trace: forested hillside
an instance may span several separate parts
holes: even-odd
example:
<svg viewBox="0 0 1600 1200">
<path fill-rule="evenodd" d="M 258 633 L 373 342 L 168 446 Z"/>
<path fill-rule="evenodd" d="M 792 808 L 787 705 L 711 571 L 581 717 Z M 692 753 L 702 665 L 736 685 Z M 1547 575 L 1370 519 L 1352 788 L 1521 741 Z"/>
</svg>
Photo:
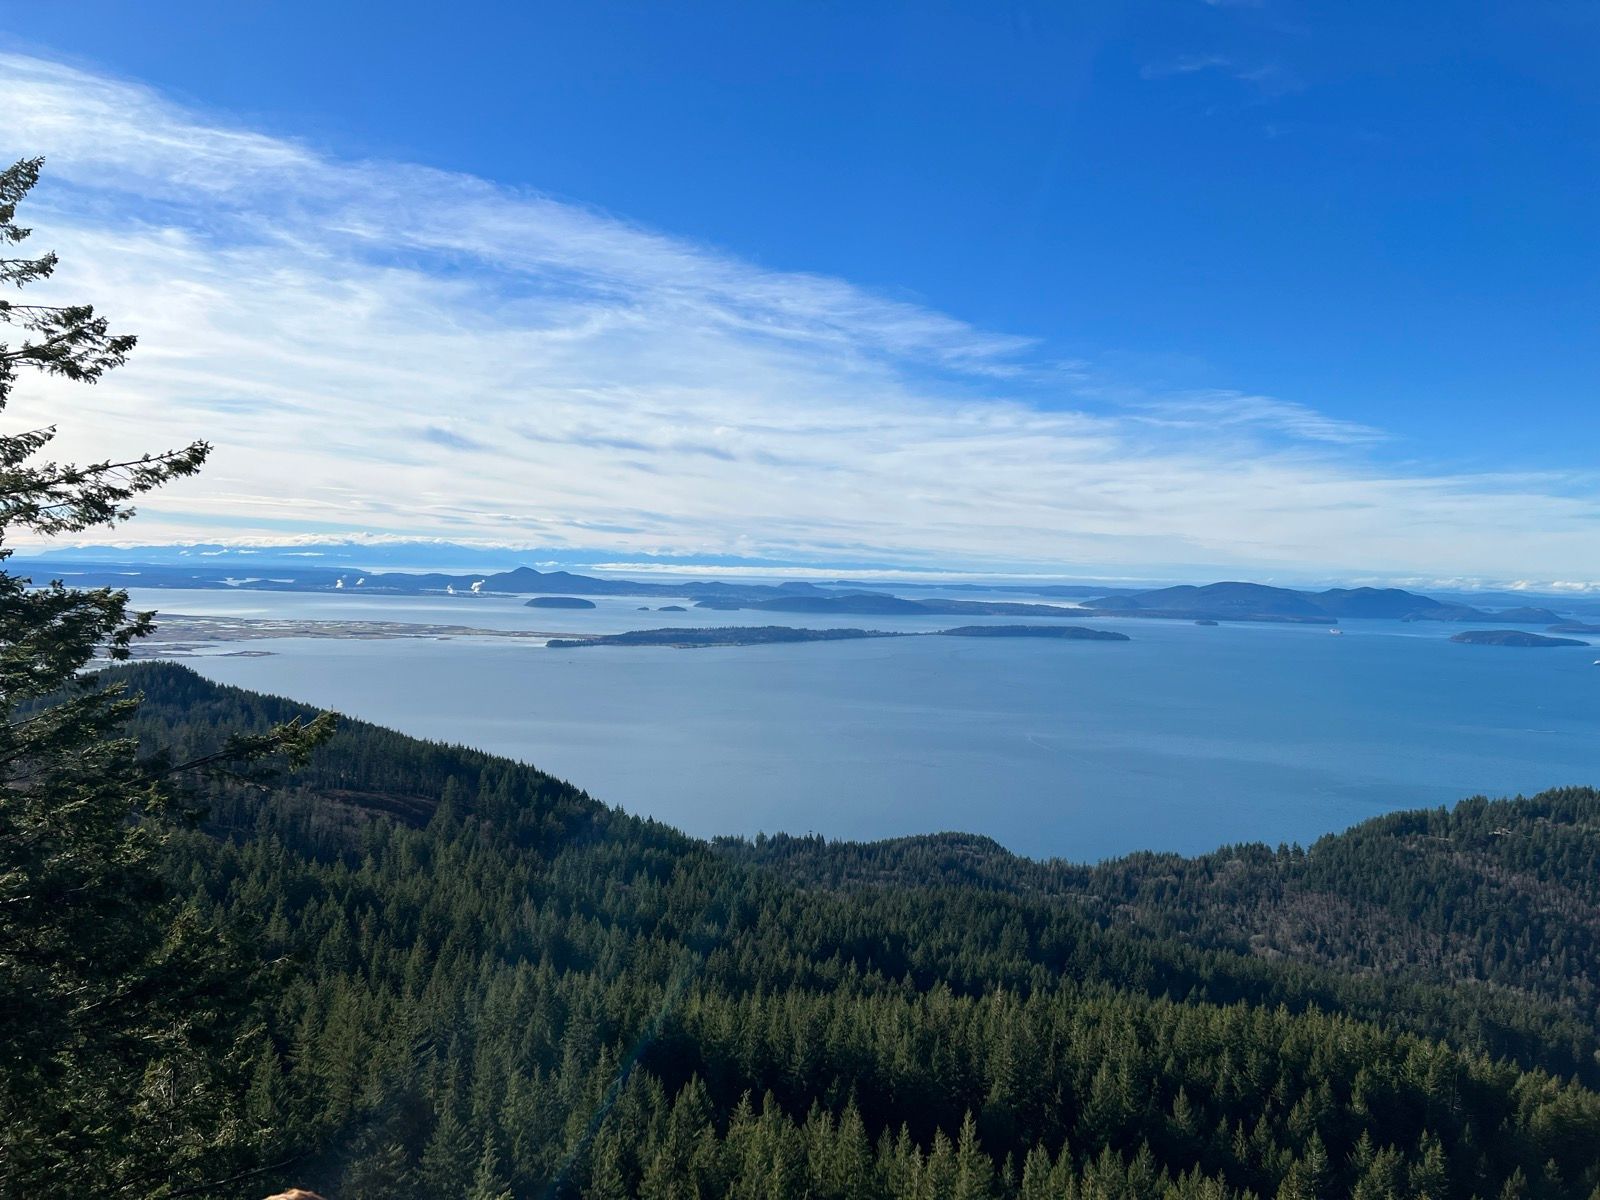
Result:
<svg viewBox="0 0 1600 1200">
<path fill-rule="evenodd" d="M 928 839 L 868 848 L 781 839 L 711 846 L 607 809 L 572 787 L 505 760 L 349 723 L 302 770 L 270 787 L 213 780 L 202 785 L 206 822 L 169 842 L 170 876 L 198 919 L 216 919 L 250 958 L 277 963 L 241 1077 L 237 1121 L 251 1147 L 240 1196 L 292 1181 L 345 1200 L 397 1196 L 1029 1197 L 1592 1197 L 1600 1183 L 1600 1101 L 1592 984 L 1597 797 L 1587 792 L 1387 818 L 1302 852 L 1241 848 L 1194 860 L 1146 856 L 1093 869 L 1025 863 L 975 839 Z M 199 754 L 235 728 L 263 729 L 300 711 L 286 702 L 213 686 L 180 667 L 147 664 L 117 672 L 146 693 L 141 732 Z"/>
<path fill-rule="evenodd" d="M 1473 798 L 1444 809 L 1389 814 L 1320 840 L 1309 848 L 1241 845 L 1194 858 L 1144 853 L 1094 866 L 1020 859 L 987 838 L 950 834 L 863 844 L 784 836 L 717 840 L 718 850 L 746 864 L 764 866 L 803 886 L 843 889 L 926 886 L 930 881 L 1024 897 L 1069 900 L 1099 924 L 1180 939 L 1189 945 L 1335 968 L 1353 975 L 1436 983 L 1482 996 L 1511 994 L 1564 1008 L 1585 1030 L 1600 1027 L 1600 792 L 1574 787 L 1514 801 Z M 1573 1065 L 1598 1083 L 1590 1062 Z"/>
</svg>

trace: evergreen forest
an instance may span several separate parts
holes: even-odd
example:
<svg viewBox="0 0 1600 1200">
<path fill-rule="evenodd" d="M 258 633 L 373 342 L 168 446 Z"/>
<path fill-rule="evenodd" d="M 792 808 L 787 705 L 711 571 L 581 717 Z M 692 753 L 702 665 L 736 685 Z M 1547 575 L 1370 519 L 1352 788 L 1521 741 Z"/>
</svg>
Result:
<svg viewBox="0 0 1600 1200">
<path fill-rule="evenodd" d="M 1592 1197 L 1600 1183 L 1600 1040 L 1596 1036 L 1596 936 L 1600 934 L 1600 795 L 1587 789 L 1384 817 L 1304 849 L 1239 846 L 1196 859 L 1146 854 L 1093 867 L 1027 862 L 977 838 L 946 836 L 867 845 L 784 838 L 704 843 L 611 809 L 529 766 L 348 721 L 302 768 L 273 781 L 208 778 L 189 797 L 203 818 L 164 844 L 170 903 L 228 944 L 254 995 L 207 1131 L 213 1176 L 248 1178 L 238 1196 L 293 1182 L 345 1200 L 408 1195 L 490 1197 L 1138 1198 L 1155 1197 Z M 111 677 L 145 696 L 136 720 L 141 739 L 198 758 L 238 731 L 261 732 L 311 714 L 286 701 L 212 685 L 177 665 L 139 664 Z"/>
</svg>

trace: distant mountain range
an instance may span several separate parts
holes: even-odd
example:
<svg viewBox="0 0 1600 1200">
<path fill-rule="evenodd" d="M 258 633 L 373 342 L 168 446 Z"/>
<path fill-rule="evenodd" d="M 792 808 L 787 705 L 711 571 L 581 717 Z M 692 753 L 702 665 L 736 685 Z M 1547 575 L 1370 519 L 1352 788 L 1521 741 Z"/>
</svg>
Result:
<svg viewBox="0 0 1600 1200">
<path fill-rule="evenodd" d="M 878 592 L 847 592 L 840 594 L 790 594 L 771 598 L 717 597 L 699 600 L 696 607 L 723 610 L 743 609 L 776 612 L 841 615 L 940 615 L 1046 617 L 1083 617 L 1083 608 L 1020 602 L 934 599 L 915 600 Z"/>
<path fill-rule="evenodd" d="M 1554 624 L 1563 618 L 1550 609 L 1525 607 L 1492 612 L 1464 605 L 1445 603 L 1427 596 L 1395 588 L 1334 588 L 1315 593 L 1244 582 L 1222 582 L 1203 586 L 1178 586 L 1097 599 L 1085 605 L 1101 615 L 1141 616 L 1165 618 L 1295 622 L 1317 624 L 1335 624 L 1340 618 L 1484 622 L 1520 624 Z"/>
<path fill-rule="evenodd" d="M 1204 586 L 1185 585 L 1087 598 L 1081 607 L 1005 602 L 906 598 L 875 592 L 826 593 L 817 588 L 806 594 L 787 594 L 768 598 L 734 595 L 701 599 L 699 607 L 839 615 L 973 615 L 1082 618 L 1086 612 L 1095 616 L 1294 623 L 1333 625 L 1343 618 L 1521 624 L 1554 624 L 1564 618 L 1550 609 L 1526 607 L 1494 612 L 1442 601 L 1400 589 L 1336 588 L 1314 593 L 1245 582 L 1223 582 Z"/>
<path fill-rule="evenodd" d="M 288 591 L 356 591 L 379 594 L 458 594 L 487 593 L 558 596 L 620 596 L 689 598 L 702 608 L 838 615 L 975 615 L 1050 618 L 1085 616 L 1335 624 L 1344 618 L 1529 625 L 1554 625 L 1571 619 L 1552 608 L 1523 606 L 1491 611 L 1396 588 L 1334 588 L 1314 592 L 1236 581 L 1135 590 L 1073 584 L 1040 587 L 955 585 L 940 589 L 1082 599 L 1082 606 L 930 597 L 915 600 L 895 592 L 926 589 L 927 585 L 869 585 L 843 580 L 830 582 L 734 583 L 706 580 L 640 581 L 597 577 L 560 570 L 544 572 L 530 567 L 475 573 L 366 571 L 321 565 L 268 567 L 257 572 L 240 570 L 243 564 L 94 562 L 12 559 L 9 568 L 40 581 L 59 576 L 78 586 Z"/>
</svg>

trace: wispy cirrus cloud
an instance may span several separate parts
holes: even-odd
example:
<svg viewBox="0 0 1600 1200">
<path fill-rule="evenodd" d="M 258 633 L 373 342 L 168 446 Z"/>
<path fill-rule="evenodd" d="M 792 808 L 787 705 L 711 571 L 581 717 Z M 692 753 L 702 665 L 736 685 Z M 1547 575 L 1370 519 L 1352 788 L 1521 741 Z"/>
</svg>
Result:
<svg viewBox="0 0 1600 1200">
<path fill-rule="evenodd" d="M 1151 80 L 1215 70 L 1232 73 L 1238 68 L 1230 57 L 1219 54 L 1190 54 L 1171 59 L 1148 63 L 1139 70 L 1141 78 Z"/>
<path fill-rule="evenodd" d="M 1195 53 L 1149 62 L 1140 69 L 1140 78 L 1150 82 L 1205 73 L 1215 73 L 1246 85 L 1266 97 L 1276 97 L 1301 90 L 1300 78 L 1280 62 L 1243 63 L 1231 56 L 1217 53 Z"/>
<path fill-rule="evenodd" d="M 207 472 L 145 503 L 141 537 L 208 540 L 371 533 L 615 551 L 966 566 L 1224 564 L 1558 577 L 1600 553 L 1600 518 L 1591 481 L 1558 476 L 1484 476 L 1381 461 L 1382 432 L 1287 400 L 1224 389 L 1145 396 L 1035 343 L 825 276 L 774 270 L 586 208 L 421 166 L 345 160 L 185 109 L 141 86 L 32 58 L 0 56 L 0 153 L 49 155 L 46 178 L 30 211 L 39 244 L 62 252 L 58 295 L 90 299 L 142 340 L 134 361 L 92 390 L 45 381 L 16 397 L 10 418 L 60 422 L 63 454 L 94 455 L 206 436 L 218 446 Z"/>
<path fill-rule="evenodd" d="M 1350 446 L 1368 445 L 1388 439 L 1384 431 L 1372 426 L 1331 417 L 1302 404 L 1270 397 L 1214 388 L 1135 402 L 1130 406 L 1141 414 L 1139 419 L 1167 428 L 1204 431 L 1241 430 L 1275 431 L 1300 440 Z"/>
</svg>

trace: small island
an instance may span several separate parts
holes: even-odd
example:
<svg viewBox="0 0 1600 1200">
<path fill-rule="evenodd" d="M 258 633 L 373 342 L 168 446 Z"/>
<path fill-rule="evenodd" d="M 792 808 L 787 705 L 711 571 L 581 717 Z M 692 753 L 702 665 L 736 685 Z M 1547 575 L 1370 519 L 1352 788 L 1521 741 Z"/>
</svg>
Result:
<svg viewBox="0 0 1600 1200">
<path fill-rule="evenodd" d="M 1216 627 L 1219 623 L 1216 619 L 1206 618 L 1202 618 L 1194 621 L 1194 625 L 1208 627 Z"/>
<path fill-rule="evenodd" d="M 547 648 L 566 649 L 593 646 L 648 646 L 686 649 L 695 648 L 898 637 L 908 635 L 849 628 L 825 629 L 806 629 L 776 626 L 734 626 L 702 628 L 663 628 L 577 638 L 554 638 L 547 642 Z"/>
<path fill-rule="evenodd" d="M 565 649 L 592 646 L 647 646 L 677 648 L 717 647 L 850 640 L 871 638 L 964 637 L 1009 637 L 1126 642 L 1132 640 L 1125 634 L 1073 626 L 996 625 L 959 627 L 925 633 L 904 633 L 845 628 L 815 629 L 774 626 L 737 626 L 694 628 L 664 628 L 577 637 L 554 637 L 546 643 L 548 648 Z"/>
<path fill-rule="evenodd" d="M 681 605 L 672 604 L 660 606 L 656 611 L 667 612 L 684 612 L 688 611 L 686 607 Z"/>
<path fill-rule="evenodd" d="M 1582 647 L 1589 643 L 1569 638 L 1550 637 L 1518 630 L 1471 630 L 1454 635 L 1449 640 L 1454 643 L 1531 648 Z"/>
<path fill-rule="evenodd" d="M 1548 626 L 1548 632 L 1560 634 L 1579 634 L 1600 635 L 1600 624 L 1588 623 L 1574 621 L 1556 624 Z"/>
<path fill-rule="evenodd" d="M 987 625 L 983 626 L 965 626 L 939 631 L 939 636 L 978 637 L 1042 638 L 1053 639 L 1108 641 L 1124 642 L 1132 640 L 1128 635 L 1118 632 L 1098 630 L 1080 626 Z"/>
<path fill-rule="evenodd" d="M 539 596 L 525 602 L 525 607 L 544 609 L 594 609 L 598 606 L 592 601 L 577 597 L 563 596 Z"/>
</svg>

